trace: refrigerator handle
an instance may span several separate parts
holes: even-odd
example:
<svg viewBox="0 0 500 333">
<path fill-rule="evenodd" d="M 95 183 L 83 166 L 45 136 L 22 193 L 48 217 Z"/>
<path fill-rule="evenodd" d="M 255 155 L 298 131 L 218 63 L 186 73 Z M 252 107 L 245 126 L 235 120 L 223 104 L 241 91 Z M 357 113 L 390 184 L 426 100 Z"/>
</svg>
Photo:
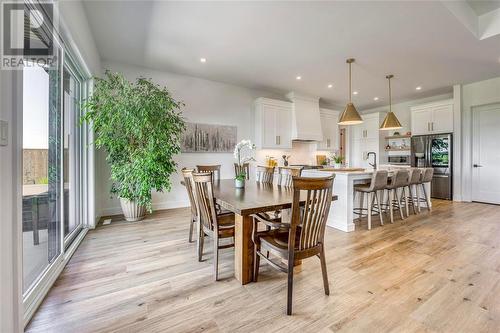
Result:
<svg viewBox="0 0 500 333">
<path fill-rule="evenodd" d="M 432 137 L 429 137 L 427 140 L 427 167 L 432 167 Z"/>
</svg>

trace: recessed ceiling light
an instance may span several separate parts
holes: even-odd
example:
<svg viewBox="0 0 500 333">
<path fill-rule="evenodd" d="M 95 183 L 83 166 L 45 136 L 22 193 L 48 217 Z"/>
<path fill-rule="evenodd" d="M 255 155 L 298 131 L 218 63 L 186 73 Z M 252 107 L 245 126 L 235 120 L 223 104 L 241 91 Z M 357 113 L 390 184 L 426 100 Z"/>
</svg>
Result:
<svg viewBox="0 0 500 333">
<path fill-rule="evenodd" d="M 354 95 L 358 95 L 358 91 L 354 91 L 353 94 Z"/>
<path fill-rule="evenodd" d="M 373 100 L 375 101 L 379 100 L 379 97 L 374 97 Z"/>
<path fill-rule="evenodd" d="M 419 90 L 423 89 L 422 88 L 421 86 L 418 86 L 414 89 Z"/>
<path fill-rule="evenodd" d="M 206 58 L 200 58 L 200 62 L 202 63 L 206 63 L 207 59 L 206 61 Z"/>
<path fill-rule="evenodd" d="M 300 76 L 296 76 L 296 80 L 301 80 L 302 77 Z"/>
<path fill-rule="evenodd" d="M 329 85 L 326 87 L 331 88 L 333 87 L 333 84 L 327 84 Z"/>
</svg>

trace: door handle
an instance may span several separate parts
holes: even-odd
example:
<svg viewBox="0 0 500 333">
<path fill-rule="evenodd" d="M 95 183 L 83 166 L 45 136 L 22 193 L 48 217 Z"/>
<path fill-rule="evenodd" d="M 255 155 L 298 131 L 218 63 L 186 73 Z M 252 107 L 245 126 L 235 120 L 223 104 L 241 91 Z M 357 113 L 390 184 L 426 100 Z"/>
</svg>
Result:
<svg viewBox="0 0 500 333">
<path fill-rule="evenodd" d="M 428 130 L 430 133 L 430 122 L 428 122 Z"/>
<path fill-rule="evenodd" d="M 431 122 L 431 131 L 434 131 L 434 124 L 435 123 Z"/>
<path fill-rule="evenodd" d="M 278 145 L 278 136 L 276 136 L 275 139 L 275 144 Z"/>
<path fill-rule="evenodd" d="M 474 164 L 473 163 L 473 167 L 475 168 L 484 167 L 482 165 Z"/>
</svg>

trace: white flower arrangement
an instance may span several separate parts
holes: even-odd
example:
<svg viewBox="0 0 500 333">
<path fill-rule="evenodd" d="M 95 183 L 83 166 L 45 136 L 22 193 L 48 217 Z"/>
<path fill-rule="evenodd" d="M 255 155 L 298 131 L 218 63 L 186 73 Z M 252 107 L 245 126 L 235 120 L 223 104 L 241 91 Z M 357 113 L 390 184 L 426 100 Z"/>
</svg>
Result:
<svg viewBox="0 0 500 333">
<path fill-rule="evenodd" d="M 257 147 L 253 144 L 252 144 L 250 140 L 241 140 L 235 147 L 234 152 L 233 154 L 238 163 L 238 165 L 242 166 L 244 164 L 250 161 L 254 160 L 254 158 L 249 153 Z"/>
</svg>

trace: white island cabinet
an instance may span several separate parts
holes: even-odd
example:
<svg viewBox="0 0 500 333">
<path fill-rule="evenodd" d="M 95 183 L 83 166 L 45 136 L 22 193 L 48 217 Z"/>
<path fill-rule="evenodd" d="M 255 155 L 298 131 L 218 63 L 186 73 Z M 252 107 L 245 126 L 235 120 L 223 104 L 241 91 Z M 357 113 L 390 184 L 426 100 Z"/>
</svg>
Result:
<svg viewBox="0 0 500 333">
<path fill-rule="evenodd" d="M 374 170 L 369 169 L 362 171 L 337 171 L 334 169 L 326 168 L 324 169 L 319 169 L 303 170 L 301 175 L 305 177 L 326 177 L 335 174 L 335 178 L 333 188 L 333 194 L 338 195 L 338 200 L 332 202 L 327 223 L 328 226 L 346 232 L 350 232 L 355 230 L 354 220 L 358 217 L 353 212 L 354 207 L 359 207 L 359 202 L 354 202 L 354 184 L 362 183 L 366 183 L 370 181 Z M 397 167 L 387 168 L 389 172 L 390 177 Z M 430 183 L 425 185 L 427 193 L 430 193 Z M 387 215 L 386 219 L 390 218 Z"/>
</svg>

